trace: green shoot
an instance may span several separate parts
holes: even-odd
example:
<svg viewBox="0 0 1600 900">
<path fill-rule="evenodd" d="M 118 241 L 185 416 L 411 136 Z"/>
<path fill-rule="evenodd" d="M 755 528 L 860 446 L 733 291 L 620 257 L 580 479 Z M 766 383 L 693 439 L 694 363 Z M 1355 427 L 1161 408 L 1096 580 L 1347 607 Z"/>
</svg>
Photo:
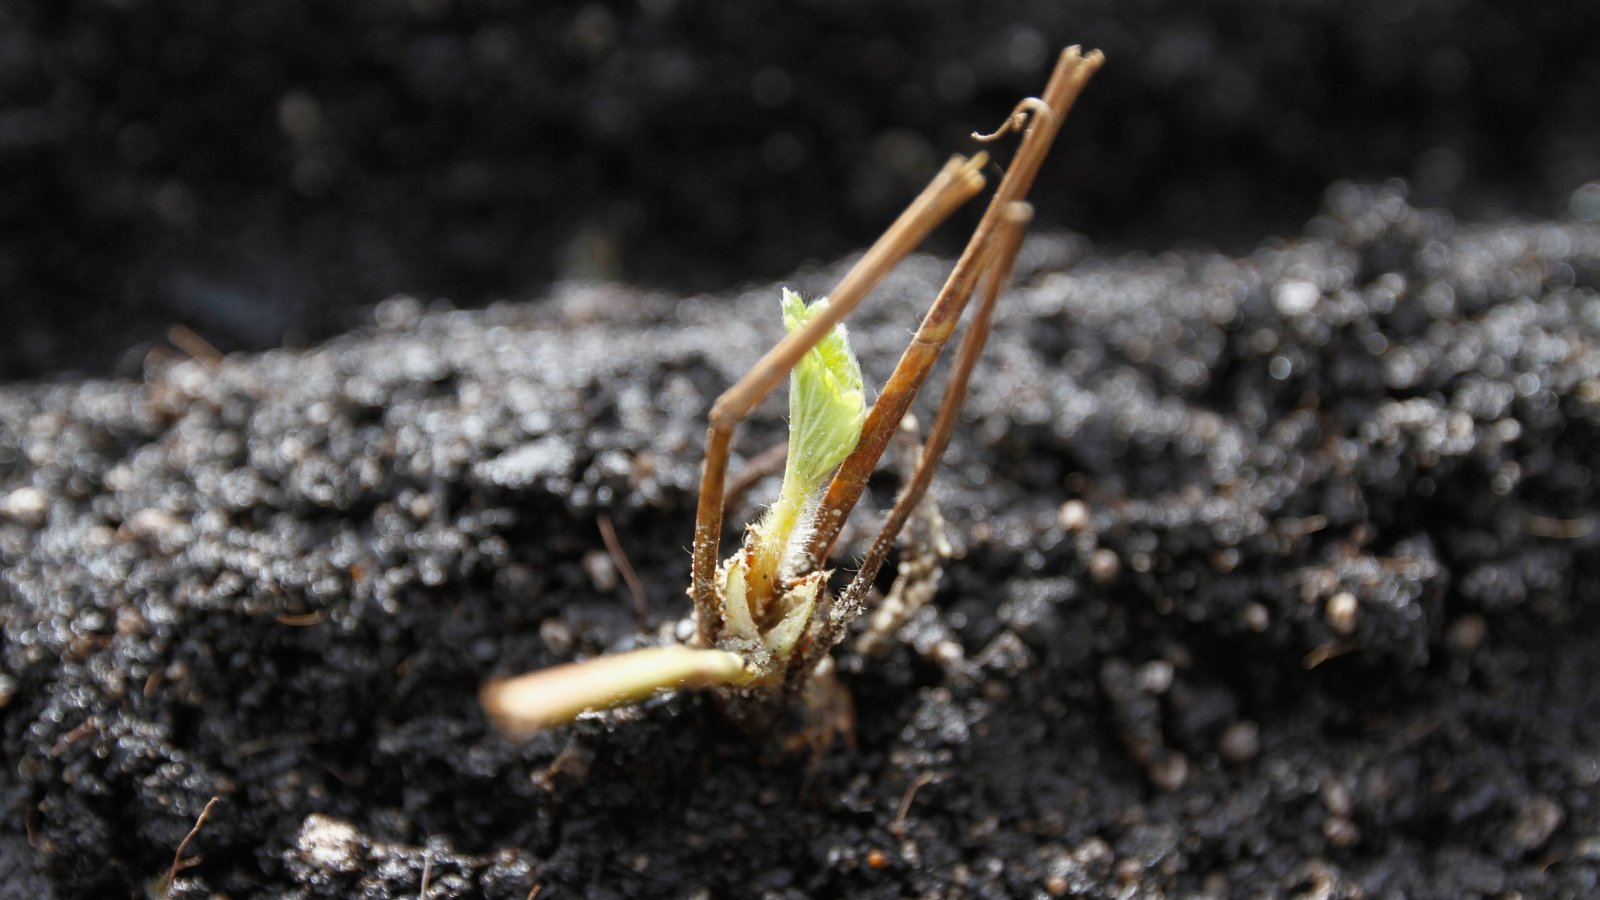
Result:
<svg viewBox="0 0 1600 900">
<path fill-rule="evenodd" d="M 836 467 L 855 448 L 866 412 L 862 375 L 842 325 L 835 325 L 818 345 L 809 351 L 791 373 L 789 454 L 778 501 L 748 532 L 744 549 L 725 563 L 723 573 L 723 649 L 697 649 L 680 646 L 649 648 L 570 664 L 486 685 L 481 699 L 490 717 L 510 731 L 527 732 L 573 720 L 579 713 L 635 702 L 663 689 L 774 683 L 811 620 L 825 574 L 815 573 L 790 586 L 782 583 L 790 548 L 803 546 L 816 496 Z M 783 324 L 790 333 L 798 330 L 827 307 L 825 298 L 809 305 L 787 288 L 782 301 Z"/>
<path fill-rule="evenodd" d="M 1010 273 L 1030 211 L 1023 200 L 1067 112 L 1104 57 L 1072 46 L 1061 53 L 1042 96 L 1020 102 L 1000 132 L 1022 130 L 1021 144 L 981 221 L 871 410 L 867 410 L 861 372 L 840 322 L 939 222 L 982 189 L 985 157 L 954 157 L 835 287 L 832 298 L 809 304 L 785 289 L 781 307 L 787 334 L 711 406 L 695 527 L 691 587 L 695 615 L 693 646 L 651 648 L 562 666 L 541 673 L 491 682 L 482 693 L 483 705 L 497 724 L 519 731 L 560 724 L 587 710 L 628 703 L 672 687 L 715 687 L 736 718 L 759 723 L 786 698 L 809 697 L 813 679 L 829 677 L 828 655 L 864 606 L 865 595 L 912 510 L 922 499 L 956 422 L 969 375 L 987 336 L 987 321 Z M 840 597 L 827 593 L 825 561 L 894 431 L 925 382 L 984 274 L 988 273 L 987 294 L 963 342 L 962 352 L 923 455 L 849 588 Z M 790 382 L 790 431 L 784 477 L 777 501 L 747 532 L 739 552 L 718 563 L 733 431 L 787 376 Z"/>
<path fill-rule="evenodd" d="M 762 684 L 778 680 L 811 619 L 827 573 L 814 571 L 790 582 L 809 533 L 817 496 L 837 466 L 855 449 L 867 411 L 860 365 L 850 349 L 845 327 L 836 323 L 798 362 L 790 374 L 789 452 L 778 500 L 748 532 L 743 549 L 724 563 L 721 574 L 722 630 L 720 643 L 749 657 Z M 782 307 L 784 326 L 792 334 L 826 310 L 826 298 L 807 305 L 798 294 L 784 289 Z"/>
<path fill-rule="evenodd" d="M 856 446 L 867 411 L 860 365 L 850 349 L 844 325 L 834 325 L 817 345 L 806 353 L 790 374 L 789 447 L 782 486 L 777 501 L 753 528 L 754 550 L 749 561 L 751 583 L 770 582 L 786 574 L 785 553 L 796 537 L 806 537 L 816 495 L 837 466 Z M 783 326 L 792 334 L 827 308 L 826 298 L 807 305 L 799 295 L 784 288 L 782 304 Z"/>
</svg>

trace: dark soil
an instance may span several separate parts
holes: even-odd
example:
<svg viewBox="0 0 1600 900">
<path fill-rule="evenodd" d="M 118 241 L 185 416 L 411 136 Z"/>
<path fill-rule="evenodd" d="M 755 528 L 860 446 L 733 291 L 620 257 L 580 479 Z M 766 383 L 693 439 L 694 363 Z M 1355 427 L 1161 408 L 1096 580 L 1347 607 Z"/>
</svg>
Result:
<svg viewBox="0 0 1600 900">
<path fill-rule="evenodd" d="M 30 378 L 73 370 L 135 377 L 145 349 L 180 322 L 225 350 L 307 345 L 361 322 L 368 306 L 397 291 L 479 304 L 494 297 L 539 298 L 552 277 L 596 274 L 682 292 L 783 278 L 805 260 L 829 260 L 867 245 L 939 161 L 1041 86 L 1053 51 L 1072 42 L 1105 50 L 1111 61 L 1077 110 L 1042 184 L 1041 225 L 1074 228 L 1105 244 L 1161 249 L 1186 238 L 1245 253 L 1265 234 L 1294 234 L 1331 181 L 1408 178 L 1419 199 L 1476 220 L 1560 210 L 1573 190 L 1600 175 L 1600 3 L 1481 0 L 1205 0 L 1201 2 L 1012 0 L 848 3 L 835 0 L 655 0 L 586 4 L 499 0 L 280 0 L 264 5 L 208 0 L 12 0 L 0 5 L 0 289 L 0 378 Z"/>
<path fill-rule="evenodd" d="M 191 844 L 173 896 L 415 897 L 427 877 L 433 897 L 538 897 L 1591 896 L 1600 888 L 1600 703 L 1589 668 L 1599 651 L 1600 226 L 1567 220 L 1468 226 L 1409 205 L 1400 189 L 1338 186 L 1301 239 L 1267 242 L 1242 259 L 1197 252 L 1113 256 L 1065 235 L 1030 240 L 937 491 L 963 557 L 951 562 L 940 595 L 881 660 L 840 659 L 857 728 L 818 759 L 783 752 L 783 735 L 747 737 L 702 696 L 671 697 L 516 743 L 489 730 L 473 696 L 482 680 L 641 641 L 595 522 L 609 515 L 648 592 L 652 640 L 684 615 L 692 509 L 708 402 L 778 335 L 776 285 L 718 298 L 563 284 L 545 304 L 460 312 L 393 300 L 370 327 L 311 350 L 203 362 L 151 356 L 142 378 L 0 389 L 0 590 L 6 633 L 0 683 L 6 812 L 0 839 L 6 897 L 137 897 L 162 875 L 210 796 L 222 798 Z M 852 324 L 872 381 L 881 381 L 945 267 L 924 256 L 892 278 Z M 740 452 L 752 457 L 782 434 L 776 402 L 740 434 Z M 838 268 L 802 273 L 796 287 L 824 291 Z"/>
</svg>

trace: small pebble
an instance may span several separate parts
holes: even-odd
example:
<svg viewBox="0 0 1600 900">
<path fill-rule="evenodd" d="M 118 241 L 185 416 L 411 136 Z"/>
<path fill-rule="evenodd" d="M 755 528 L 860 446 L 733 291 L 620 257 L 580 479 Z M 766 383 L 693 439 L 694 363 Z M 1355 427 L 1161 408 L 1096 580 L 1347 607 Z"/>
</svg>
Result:
<svg viewBox="0 0 1600 900">
<path fill-rule="evenodd" d="M 1323 835 L 1330 845 L 1337 848 L 1346 848 L 1352 846 L 1360 840 L 1360 830 L 1351 820 L 1338 816 L 1331 816 L 1322 823 Z"/>
<path fill-rule="evenodd" d="M 1140 688 L 1149 694 L 1158 695 L 1164 694 L 1171 686 L 1175 675 L 1173 664 L 1165 660 L 1153 660 L 1140 666 L 1136 675 Z"/>
<path fill-rule="evenodd" d="M 1511 827 L 1510 840 L 1513 846 L 1526 853 L 1541 848 L 1565 820 L 1565 811 L 1557 802 L 1541 793 L 1530 798 L 1519 812 Z"/>
<path fill-rule="evenodd" d="M 1487 634 L 1487 623 L 1483 616 L 1475 613 L 1469 613 L 1458 618 L 1448 627 L 1447 640 L 1451 648 L 1461 653 L 1471 653 L 1481 646 Z"/>
<path fill-rule="evenodd" d="M 1091 579 L 1098 584 L 1104 585 L 1110 583 L 1116 576 L 1120 567 L 1120 562 L 1115 552 L 1106 548 L 1100 548 L 1092 553 L 1088 562 L 1088 569 Z"/>
<path fill-rule="evenodd" d="M 1253 603 L 1243 609 L 1242 618 L 1244 626 L 1254 633 L 1264 633 L 1270 625 L 1270 614 L 1263 604 Z"/>
<path fill-rule="evenodd" d="M 1260 750 L 1259 727 L 1254 721 L 1241 720 L 1229 726 L 1224 732 L 1219 743 L 1219 751 L 1226 761 L 1237 764 L 1250 762 L 1258 756 Z"/>
<path fill-rule="evenodd" d="M 1355 632 L 1359 605 L 1356 597 L 1348 591 L 1342 591 L 1333 595 L 1326 603 L 1325 618 L 1331 628 L 1340 636 L 1349 636 Z"/>
<path fill-rule="evenodd" d="M 1166 791 L 1176 791 L 1186 784 L 1189 773 L 1189 762 L 1186 756 L 1180 753 L 1172 752 L 1150 766 L 1149 774 L 1154 784 Z"/>
<path fill-rule="evenodd" d="M 555 655 L 564 657 L 568 655 L 572 649 L 574 640 L 571 630 L 561 621 L 555 618 L 549 618 L 540 623 L 539 631 L 540 638 L 547 648 Z"/>
<path fill-rule="evenodd" d="M 602 593 L 607 593 L 616 588 L 618 581 L 618 574 L 615 565 L 608 553 L 597 549 L 590 551 L 583 556 L 582 565 L 596 591 Z"/>
<path fill-rule="evenodd" d="M 1058 521 L 1062 528 L 1070 532 L 1082 531 L 1088 527 L 1090 521 L 1089 508 L 1082 500 L 1073 499 L 1067 501 L 1061 505 L 1058 515 Z"/>
<path fill-rule="evenodd" d="M 361 836 L 355 827 L 347 822 L 319 814 L 313 813 L 304 820 L 297 842 L 297 848 L 303 859 L 316 869 L 343 873 L 354 872 L 360 865 Z"/>
<path fill-rule="evenodd" d="M 1349 791 L 1340 781 L 1328 779 L 1323 782 L 1321 789 L 1321 796 L 1325 807 L 1332 815 L 1340 817 L 1348 817 L 1352 810 L 1352 799 Z"/>
<path fill-rule="evenodd" d="M 0 498 L 0 518 L 8 519 L 22 524 L 37 527 L 44 524 L 49 503 L 47 496 L 40 490 L 29 486 L 11 491 Z"/>
<path fill-rule="evenodd" d="M 128 518 L 118 530 L 120 536 L 130 539 L 146 539 L 159 540 L 168 536 L 183 524 L 173 513 L 164 510 L 151 508 L 138 511 Z"/>
</svg>

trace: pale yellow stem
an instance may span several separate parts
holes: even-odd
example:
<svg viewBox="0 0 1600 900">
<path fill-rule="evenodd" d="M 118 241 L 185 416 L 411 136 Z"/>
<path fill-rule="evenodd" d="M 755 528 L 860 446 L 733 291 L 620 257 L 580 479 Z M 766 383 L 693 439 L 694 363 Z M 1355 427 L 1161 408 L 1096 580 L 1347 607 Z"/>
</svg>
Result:
<svg viewBox="0 0 1600 900">
<path fill-rule="evenodd" d="M 481 690 L 480 699 L 491 720 L 501 729 L 515 733 L 526 733 L 569 722 L 585 711 L 610 708 L 644 699 L 659 690 L 741 684 L 751 677 L 742 658 L 730 652 L 673 645 L 632 651 L 557 666 L 534 673 L 492 681 Z"/>
</svg>

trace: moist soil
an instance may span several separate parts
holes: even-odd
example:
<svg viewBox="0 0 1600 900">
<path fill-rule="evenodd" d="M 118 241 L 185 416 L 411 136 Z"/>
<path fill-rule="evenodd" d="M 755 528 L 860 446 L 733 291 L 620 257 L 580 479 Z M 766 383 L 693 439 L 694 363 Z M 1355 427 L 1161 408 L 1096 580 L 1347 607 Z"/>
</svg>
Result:
<svg viewBox="0 0 1600 900">
<path fill-rule="evenodd" d="M 542 297 L 552 279 L 595 276 L 682 293 L 779 280 L 807 260 L 829 261 L 868 245 L 951 151 L 971 152 L 967 134 L 996 127 L 1018 99 L 1040 91 L 1056 50 L 1073 43 L 1105 51 L 1110 61 L 1078 105 L 1040 180 L 1039 226 L 1090 233 L 1100 243 L 1163 250 L 1182 239 L 1245 254 L 1265 235 L 1296 234 L 1332 181 L 1407 178 L 1420 201 L 1474 219 L 1546 215 L 1600 173 L 1600 4 L 1585 0 L 1508 3 L 1501 0 L 1238 0 L 841 2 L 834 0 L 527 2 L 520 0 L 277 0 L 269 5 L 141 0 L 14 0 L 0 5 L 0 253 L 0 379 L 36 378 L 70 372 L 137 377 L 144 352 L 180 322 L 225 351 L 311 345 L 360 324 L 371 305 L 398 291 L 468 303 Z M 937 237 L 939 252 L 956 253 L 961 231 Z"/>
<path fill-rule="evenodd" d="M 485 679 L 666 639 L 687 614 L 688 544 L 708 405 L 779 334 L 777 285 L 712 297 L 563 282 L 543 304 L 459 311 L 396 298 L 366 327 L 310 350 L 201 360 L 152 353 L 140 378 L 0 388 L 0 592 L 4 616 L 0 864 L 6 897 L 152 896 L 210 798 L 221 798 L 184 849 L 172 897 L 418 897 L 554 897 L 1593 896 L 1600 886 L 1600 700 L 1588 669 L 1600 648 L 1600 564 L 1594 460 L 1600 457 L 1600 227 L 1568 219 L 1472 225 L 1411 205 L 1399 186 L 1336 186 L 1302 234 L 1245 253 L 1110 254 L 1065 233 L 1030 238 L 936 490 L 956 550 L 937 595 L 873 658 L 837 652 L 855 721 L 818 749 L 799 749 L 793 729 L 747 734 L 704 695 L 673 695 L 516 741 L 491 730 L 475 700 Z M 936 257 L 913 257 L 851 321 L 870 382 L 880 384 L 948 266 Z M 739 463 L 782 439 L 781 403 L 769 402 L 738 436 Z M 642 629 L 598 524 L 606 519 L 642 583 L 648 620 Z M 791 285 L 823 293 L 843 265 L 801 271 Z M 842 568 L 861 552 L 875 512 L 843 538 Z M 900 476 L 889 466 L 875 480 L 871 504 L 881 511 Z M 731 519 L 742 522 L 775 490 L 769 479 Z"/>
</svg>

